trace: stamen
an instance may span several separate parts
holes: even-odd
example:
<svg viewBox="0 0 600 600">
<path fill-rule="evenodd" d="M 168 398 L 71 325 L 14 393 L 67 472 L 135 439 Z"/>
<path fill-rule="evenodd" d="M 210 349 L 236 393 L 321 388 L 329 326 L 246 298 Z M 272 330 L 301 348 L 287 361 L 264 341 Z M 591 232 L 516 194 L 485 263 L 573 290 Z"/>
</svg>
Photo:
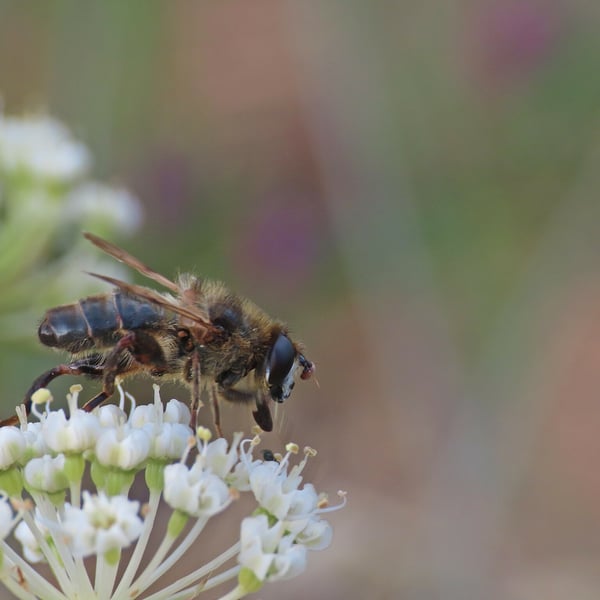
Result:
<svg viewBox="0 0 600 600">
<path fill-rule="evenodd" d="M 16 412 L 20 425 L 23 430 L 27 428 L 28 420 L 28 416 L 27 411 L 24 404 L 22 404 L 16 407 Z"/>
<path fill-rule="evenodd" d="M 316 457 L 318 453 L 317 450 L 309 446 L 306 446 L 304 449 L 304 454 L 308 457 Z"/>
<path fill-rule="evenodd" d="M 119 393 L 119 407 L 121 411 L 125 411 L 125 393 L 121 384 L 121 381 L 119 377 L 115 378 L 115 383 Z"/>
<path fill-rule="evenodd" d="M 69 411 L 69 415 L 73 416 L 78 409 L 78 398 L 79 394 L 83 389 L 82 385 L 78 384 L 75 384 L 70 387 L 70 392 L 67 396 L 67 399 Z"/>
<path fill-rule="evenodd" d="M 131 407 L 130 410 L 130 414 L 132 414 L 136 407 L 136 401 L 134 396 L 128 392 L 125 393 L 125 394 L 127 398 L 130 402 Z"/>
<path fill-rule="evenodd" d="M 319 514 L 322 514 L 336 511 L 341 509 L 345 507 L 347 503 L 347 492 L 340 490 L 336 493 L 341 500 L 339 504 L 330 506 L 326 504 L 324 507 L 317 505 L 318 509 L 316 512 Z"/>
<path fill-rule="evenodd" d="M 50 391 L 46 388 L 40 388 L 34 392 L 31 396 L 32 406 L 31 411 L 41 422 L 43 419 L 43 413 L 40 412 L 38 407 L 42 404 L 46 404 L 46 408 L 45 412 L 49 412 L 50 403 L 53 401 L 53 397 Z"/>
<path fill-rule="evenodd" d="M 31 396 L 31 400 L 34 405 L 45 404 L 50 403 L 53 399 L 51 392 L 46 388 L 40 388 L 34 392 Z"/>
<path fill-rule="evenodd" d="M 209 442 L 212 437 L 212 432 L 208 428 L 201 426 L 199 426 L 196 431 L 196 434 L 199 439 L 203 442 L 203 445 L 205 445 Z"/>
<path fill-rule="evenodd" d="M 291 442 L 287 444 L 286 444 L 285 448 L 288 453 L 297 454 L 299 451 L 299 447 L 297 444 Z"/>
<path fill-rule="evenodd" d="M 187 441 L 187 445 L 182 455 L 180 460 L 180 464 L 185 464 L 187 461 L 190 452 L 192 448 L 196 447 L 196 438 L 190 436 Z"/>
</svg>

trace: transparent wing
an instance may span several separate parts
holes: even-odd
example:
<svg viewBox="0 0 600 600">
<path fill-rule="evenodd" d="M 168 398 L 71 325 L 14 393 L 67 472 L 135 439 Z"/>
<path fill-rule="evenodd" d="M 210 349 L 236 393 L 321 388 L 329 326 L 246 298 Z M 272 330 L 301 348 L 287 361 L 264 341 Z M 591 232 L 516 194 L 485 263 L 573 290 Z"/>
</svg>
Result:
<svg viewBox="0 0 600 600">
<path fill-rule="evenodd" d="M 179 294 L 181 291 L 178 285 L 164 276 L 158 273 L 124 250 L 113 244 L 89 232 L 82 233 L 86 239 L 106 253 L 121 262 L 122 262 L 136 270 L 143 275 L 151 279 L 175 293 Z"/>
<path fill-rule="evenodd" d="M 214 328 L 205 312 L 195 307 L 181 304 L 163 296 L 159 293 L 149 288 L 142 286 L 128 283 L 118 279 L 96 273 L 88 272 L 89 275 L 104 281 L 118 288 L 127 293 L 144 299 L 152 303 L 162 307 L 172 312 L 187 318 L 208 330 L 212 331 Z"/>
</svg>

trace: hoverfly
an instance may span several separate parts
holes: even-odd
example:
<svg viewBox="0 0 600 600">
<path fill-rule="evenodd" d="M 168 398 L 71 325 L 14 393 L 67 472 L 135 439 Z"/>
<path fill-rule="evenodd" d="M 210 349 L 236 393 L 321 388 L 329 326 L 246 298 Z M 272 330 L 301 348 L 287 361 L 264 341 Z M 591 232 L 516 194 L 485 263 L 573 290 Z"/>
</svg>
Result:
<svg viewBox="0 0 600 600">
<path fill-rule="evenodd" d="M 297 373 L 303 379 L 309 379 L 315 371 L 314 364 L 303 355 L 301 345 L 291 339 L 285 324 L 271 318 L 251 301 L 228 290 L 222 283 L 184 274 L 174 282 L 156 272 L 119 247 L 91 233 L 83 233 L 90 242 L 112 257 L 124 263 L 171 292 L 165 293 L 95 273 L 89 274 L 114 286 L 112 293 L 89 296 L 75 303 L 48 309 L 39 327 L 38 334 L 41 344 L 71 353 L 70 362 L 59 365 L 40 375 L 32 384 L 24 399 L 26 411 L 30 412 L 32 394 L 61 375 L 83 375 L 102 380 L 102 390 L 82 407 L 89 412 L 113 395 L 116 379 L 140 373 L 182 381 L 191 389 L 192 423 L 194 427 L 201 394 L 207 394 L 210 399 L 217 433 L 221 436 L 219 400 L 255 403 L 254 418 L 263 431 L 272 431 L 273 425 L 269 400 L 281 403 L 291 394 Z M 0 426 L 15 424 L 18 418 L 12 417 L 0 422 Z"/>
</svg>

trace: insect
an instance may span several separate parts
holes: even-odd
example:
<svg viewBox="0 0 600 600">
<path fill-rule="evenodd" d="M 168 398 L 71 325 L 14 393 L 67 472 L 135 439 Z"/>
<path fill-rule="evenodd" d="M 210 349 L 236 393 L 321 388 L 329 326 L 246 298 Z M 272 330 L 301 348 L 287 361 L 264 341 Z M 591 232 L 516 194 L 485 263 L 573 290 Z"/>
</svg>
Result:
<svg viewBox="0 0 600 600">
<path fill-rule="evenodd" d="M 272 450 L 268 449 L 264 449 L 262 452 L 264 462 L 279 462 L 279 461 L 275 454 Z"/>
<path fill-rule="evenodd" d="M 220 399 L 235 402 L 255 402 L 253 417 L 262 430 L 271 432 L 273 425 L 269 400 L 280 403 L 288 398 L 295 384 L 296 375 L 305 380 L 313 375 L 316 366 L 303 355 L 301 344 L 292 340 L 285 325 L 271 318 L 251 301 L 227 289 L 222 283 L 182 273 L 175 283 L 153 270 L 119 247 L 91 233 L 84 233 L 85 237 L 101 250 L 167 289 L 171 293 L 160 293 L 152 289 L 94 273 L 89 274 L 114 286 L 112 293 L 90 296 L 73 303 L 52 308 L 47 311 L 38 329 L 39 338 L 43 345 L 69 352 L 72 359 L 40 375 L 27 391 L 24 402 L 26 411 L 31 412 L 31 395 L 61 375 L 82 375 L 102 380 L 102 390 L 82 407 L 90 412 L 114 393 L 116 379 L 140 373 L 184 382 L 191 390 L 192 425 L 194 426 L 202 394 L 210 398 L 216 432 L 222 437 L 219 404 Z M 0 422 L 0 426 L 18 423 L 16 416 Z"/>
</svg>

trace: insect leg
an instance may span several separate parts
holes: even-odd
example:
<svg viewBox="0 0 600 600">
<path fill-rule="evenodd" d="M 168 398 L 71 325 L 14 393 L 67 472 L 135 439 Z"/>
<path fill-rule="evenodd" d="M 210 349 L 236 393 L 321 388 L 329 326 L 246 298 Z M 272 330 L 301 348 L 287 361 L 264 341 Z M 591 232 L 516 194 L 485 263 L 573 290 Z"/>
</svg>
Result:
<svg viewBox="0 0 600 600">
<path fill-rule="evenodd" d="M 225 399 L 232 402 L 249 402 L 254 400 L 256 404 L 256 409 L 252 413 L 255 421 L 263 431 L 268 432 L 272 431 L 273 427 L 273 422 L 271 413 L 266 395 L 262 392 L 250 393 L 232 388 L 220 387 L 219 390 L 220 395 Z"/>
<path fill-rule="evenodd" d="M 129 350 L 133 347 L 135 336 L 135 332 L 130 332 L 120 339 L 107 356 L 103 366 L 103 387 L 101 392 L 92 398 L 82 407 L 86 412 L 90 412 L 100 405 L 114 393 L 115 383 L 115 379 L 120 372 L 121 360 L 125 351 Z"/>
<path fill-rule="evenodd" d="M 159 376 L 165 372 L 167 368 L 161 347 L 153 336 L 142 330 L 128 331 L 115 345 L 107 356 L 103 365 L 103 390 L 83 406 L 84 411 L 90 412 L 111 396 L 114 392 L 116 376 L 125 372 L 132 373 L 141 369 L 150 370 L 152 375 Z M 127 352 L 134 361 L 133 365 L 127 358 Z"/>
<path fill-rule="evenodd" d="M 194 350 L 192 355 L 191 366 L 191 376 L 192 378 L 191 383 L 192 387 L 191 394 L 191 407 L 192 415 L 195 422 L 195 416 L 199 407 L 201 406 L 200 393 L 200 361 L 198 351 Z"/>
<path fill-rule="evenodd" d="M 191 350 L 191 359 L 186 363 L 185 374 L 185 378 L 191 387 L 190 398 L 190 409 L 191 413 L 190 422 L 190 426 L 195 432 L 198 426 L 198 419 L 197 421 L 199 407 L 203 405 L 201 398 L 200 380 L 201 372 L 199 355 L 197 349 Z"/>
<path fill-rule="evenodd" d="M 252 413 L 256 422 L 264 432 L 269 432 L 273 430 L 273 423 L 270 409 L 266 399 L 258 394 L 256 400 L 256 410 Z"/>
<path fill-rule="evenodd" d="M 216 432 L 219 437 L 224 437 L 221 427 L 219 398 L 216 386 L 212 386 L 211 391 L 211 406 L 213 414 L 213 420 Z"/>
<path fill-rule="evenodd" d="M 102 376 L 103 367 L 97 365 L 98 357 L 96 354 L 67 364 L 60 364 L 45 372 L 35 379 L 26 394 L 23 402 L 27 415 L 30 415 L 32 405 L 31 396 L 37 391 L 48 386 L 51 381 L 62 375 L 88 375 L 94 377 Z M 14 416 L 0 421 L 0 427 L 18 424 L 18 417 Z"/>
</svg>

